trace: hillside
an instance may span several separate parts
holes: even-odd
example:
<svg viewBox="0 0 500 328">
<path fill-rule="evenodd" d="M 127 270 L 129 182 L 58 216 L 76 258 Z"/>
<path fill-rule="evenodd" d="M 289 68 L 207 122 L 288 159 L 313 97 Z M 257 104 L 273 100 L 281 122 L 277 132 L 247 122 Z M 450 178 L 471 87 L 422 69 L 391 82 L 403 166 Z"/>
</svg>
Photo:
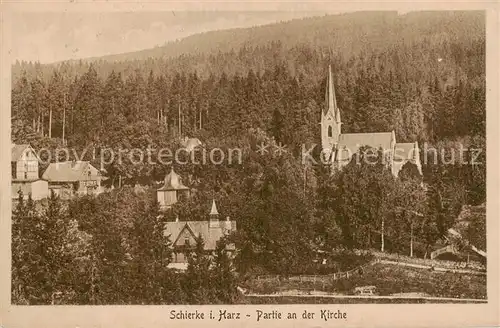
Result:
<svg viewBox="0 0 500 328">
<path fill-rule="evenodd" d="M 456 273 L 446 273 L 421 269 L 379 263 L 366 266 L 362 275 L 357 274 L 350 277 L 337 280 L 332 280 L 331 276 L 316 276 L 313 281 L 300 282 L 289 279 L 276 280 L 268 279 L 255 279 L 245 282 L 244 286 L 250 295 L 279 293 L 284 296 L 308 292 L 314 292 L 321 298 L 321 292 L 332 295 L 353 295 L 355 287 L 376 286 L 376 295 L 387 296 L 394 296 L 411 293 L 434 297 L 482 299 L 486 299 L 486 276 Z"/>
<path fill-rule="evenodd" d="M 307 18 L 250 28 L 242 28 L 208 32 L 198 34 L 158 47 L 141 51 L 88 59 L 92 61 L 99 60 L 116 61 L 144 60 L 150 58 L 165 58 L 193 54 L 215 54 L 219 52 L 227 52 L 244 47 L 263 46 L 272 41 L 280 41 L 286 49 L 301 44 L 306 44 L 316 47 L 330 47 L 336 52 L 344 54 L 355 54 L 368 48 L 377 49 L 401 42 L 411 43 L 430 36 L 448 38 L 452 40 L 467 36 L 473 39 L 481 37 L 484 32 L 482 28 L 484 19 L 482 13 L 476 12 L 421 12 L 399 15 L 395 12 L 361 12 L 346 14 Z"/>
<path fill-rule="evenodd" d="M 437 45 L 443 42 L 449 44 L 459 41 L 465 43 L 484 41 L 485 33 L 484 24 L 485 20 L 484 13 L 478 11 L 460 12 L 417 12 L 400 15 L 396 12 L 360 12 L 299 19 L 256 27 L 213 31 L 194 35 L 150 49 L 140 51 L 45 65 L 38 65 L 34 63 L 16 63 L 13 67 L 14 81 L 24 69 L 31 75 L 38 71 L 49 71 L 55 67 L 64 67 L 75 75 L 80 75 L 86 72 L 89 63 L 93 63 L 102 76 L 107 76 L 112 70 L 124 72 L 125 76 L 132 73 L 136 69 L 146 67 L 156 73 L 167 73 L 176 70 L 196 71 L 203 76 L 207 76 L 211 73 L 218 75 L 223 72 L 230 74 L 237 72 L 246 74 L 250 68 L 261 73 L 264 68 L 281 60 L 288 60 L 291 66 L 295 68 L 294 61 L 298 64 L 318 55 L 302 50 L 306 47 L 318 52 L 320 57 L 330 56 L 343 58 L 347 60 L 360 54 L 390 50 L 403 45 L 409 47 L 423 43 L 427 45 L 430 54 L 434 53 L 434 61 L 439 54 L 434 51 Z M 231 54 L 235 58 L 219 57 L 223 54 Z"/>
</svg>

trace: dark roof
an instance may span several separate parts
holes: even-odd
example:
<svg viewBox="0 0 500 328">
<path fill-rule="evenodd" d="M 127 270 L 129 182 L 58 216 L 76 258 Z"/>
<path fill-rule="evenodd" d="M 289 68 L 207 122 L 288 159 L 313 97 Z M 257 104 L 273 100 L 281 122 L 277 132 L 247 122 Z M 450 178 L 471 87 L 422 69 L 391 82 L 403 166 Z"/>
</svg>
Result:
<svg viewBox="0 0 500 328">
<path fill-rule="evenodd" d="M 183 180 L 181 178 L 172 168 L 169 174 L 166 175 L 164 180 L 164 184 L 160 189 L 159 187 L 158 191 L 177 190 L 189 190 L 189 188 L 183 185 L 181 180 Z"/>
<path fill-rule="evenodd" d="M 18 161 L 23 153 L 27 148 L 31 148 L 29 144 L 21 144 L 19 145 L 13 144 L 11 150 L 11 161 Z"/>
<path fill-rule="evenodd" d="M 100 172 L 87 161 L 67 161 L 65 162 L 51 163 L 45 171 L 42 176 L 42 178 L 49 181 L 68 182 L 73 182 L 85 180 L 95 180 L 102 179 Z M 88 172 L 91 172 L 89 177 Z"/>
<path fill-rule="evenodd" d="M 218 221 L 218 227 L 210 227 L 210 222 L 208 221 L 185 221 L 167 222 L 164 233 L 165 236 L 170 236 L 171 241 L 175 246 L 175 242 L 184 229 L 188 229 L 196 239 L 200 234 L 204 241 L 204 250 L 215 250 L 217 241 L 222 237 L 228 233 L 236 230 L 236 221 Z"/>
</svg>

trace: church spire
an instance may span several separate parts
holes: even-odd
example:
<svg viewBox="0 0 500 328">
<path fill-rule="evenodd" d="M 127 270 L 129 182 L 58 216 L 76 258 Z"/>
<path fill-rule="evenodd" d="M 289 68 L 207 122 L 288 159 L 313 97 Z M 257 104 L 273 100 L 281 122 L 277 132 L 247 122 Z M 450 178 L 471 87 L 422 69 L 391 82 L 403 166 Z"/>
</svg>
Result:
<svg viewBox="0 0 500 328">
<path fill-rule="evenodd" d="M 340 112 L 337 105 L 333 75 L 331 65 L 329 65 L 329 72 L 326 93 L 326 103 L 327 105 L 326 112 L 332 111 L 334 115 L 336 122 L 340 122 Z"/>
<path fill-rule="evenodd" d="M 326 87 L 324 111 L 321 120 L 321 128 L 322 148 L 327 158 L 329 158 L 334 148 L 336 148 L 341 132 L 341 126 L 340 111 L 337 105 L 334 82 L 331 65 L 329 65 L 328 72 L 328 78 Z"/>
</svg>

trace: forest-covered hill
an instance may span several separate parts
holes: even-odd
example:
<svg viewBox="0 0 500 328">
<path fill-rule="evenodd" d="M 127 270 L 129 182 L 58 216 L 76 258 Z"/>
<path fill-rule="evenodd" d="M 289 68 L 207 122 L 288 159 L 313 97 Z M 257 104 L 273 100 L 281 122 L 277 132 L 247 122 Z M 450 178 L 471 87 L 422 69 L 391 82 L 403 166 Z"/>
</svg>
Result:
<svg viewBox="0 0 500 328">
<path fill-rule="evenodd" d="M 150 58 L 166 58 L 189 54 L 214 54 L 227 52 L 244 47 L 264 46 L 271 41 L 280 41 L 287 50 L 299 44 L 307 44 L 314 47 L 332 47 L 335 51 L 344 55 L 354 54 L 371 49 L 381 49 L 401 42 L 410 44 L 428 37 L 447 37 L 451 39 L 466 38 L 474 39 L 482 36 L 484 32 L 482 28 L 483 24 L 482 14 L 477 12 L 417 12 L 400 15 L 396 12 L 361 12 L 347 14 L 299 19 L 250 28 L 242 28 L 208 32 L 195 35 L 151 49 L 90 59 L 94 60 L 98 59 L 110 61 L 144 60 Z"/>
<path fill-rule="evenodd" d="M 255 71 L 263 71 L 265 65 L 255 63 L 260 60 L 285 59 L 297 59 L 297 48 L 305 47 L 314 49 L 324 56 L 330 51 L 346 60 L 363 53 L 378 52 L 403 45 L 410 46 L 422 43 L 427 44 L 429 53 L 436 55 L 433 59 L 440 55 L 434 45 L 444 42 L 452 43 L 457 41 L 467 43 L 484 40 L 485 34 L 485 14 L 480 11 L 443 11 L 439 12 L 412 12 L 400 15 L 396 12 L 363 12 L 329 15 L 294 20 L 250 28 L 242 28 L 207 32 L 194 35 L 153 48 L 140 51 L 86 59 L 56 63 L 55 66 L 69 64 L 76 73 L 83 74 L 88 64 L 92 62 L 99 67 L 98 71 L 105 76 L 112 69 L 120 71 L 133 72 L 134 68 L 146 66 L 147 70 L 153 69 L 157 73 L 180 69 L 195 70 L 203 76 L 225 72 L 229 74 L 236 72 L 244 74 L 251 68 Z M 13 73 L 16 77 L 22 70 L 33 71 L 37 65 L 33 63 L 18 62 L 13 67 Z M 232 52 L 237 58 L 235 66 L 233 61 L 225 63 L 219 56 Z M 270 53 L 263 52 L 261 48 L 265 48 L 272 42 L 279 42 L 279 49 L 273 48 Z M 44 65 L 40 68 L 49 70 L 55 65 Z M 250 55 L 245 49 L 259 49 Z M 208 58 L 214 55 L 216 59 Z M 291 67 L 296 66 L 290 62 Z"/>
</svg>

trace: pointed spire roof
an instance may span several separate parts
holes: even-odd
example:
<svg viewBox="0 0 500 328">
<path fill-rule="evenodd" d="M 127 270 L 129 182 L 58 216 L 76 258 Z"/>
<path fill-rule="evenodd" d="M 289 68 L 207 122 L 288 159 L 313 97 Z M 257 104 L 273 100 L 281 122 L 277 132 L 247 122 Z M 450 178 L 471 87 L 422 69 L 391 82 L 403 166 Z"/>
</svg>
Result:
<svg viewBox="0 0 500 328">
<path fill-rule="evenodd" d="M 213 215 L 219 215 L 216 205 L 215 200 L 213 200 L 211 209 L 210 213 L 211 217 Z"/>
<path fill-rule="evenodd" d="M 327 84 L 326 88 L 325 101 L 326 104 L 324 110 L 324 115 L 325 115 L 330 111 L 332 111 L 337 122 L 340 122 L 340 112 L 337 106 L 337 104 L 335 90 L 331 65 L 329 65 L 329 71 Z"/>
<path fill-rule="evenodd" d="M 181 181 L 181 178 L 174 170 L 172 166 L 170 173 L 166 175 L 164 181 L 164 185 L 157 191 L 178 190 L 188 190 L 189 188 L 183 185 Z"/>
</svg>

